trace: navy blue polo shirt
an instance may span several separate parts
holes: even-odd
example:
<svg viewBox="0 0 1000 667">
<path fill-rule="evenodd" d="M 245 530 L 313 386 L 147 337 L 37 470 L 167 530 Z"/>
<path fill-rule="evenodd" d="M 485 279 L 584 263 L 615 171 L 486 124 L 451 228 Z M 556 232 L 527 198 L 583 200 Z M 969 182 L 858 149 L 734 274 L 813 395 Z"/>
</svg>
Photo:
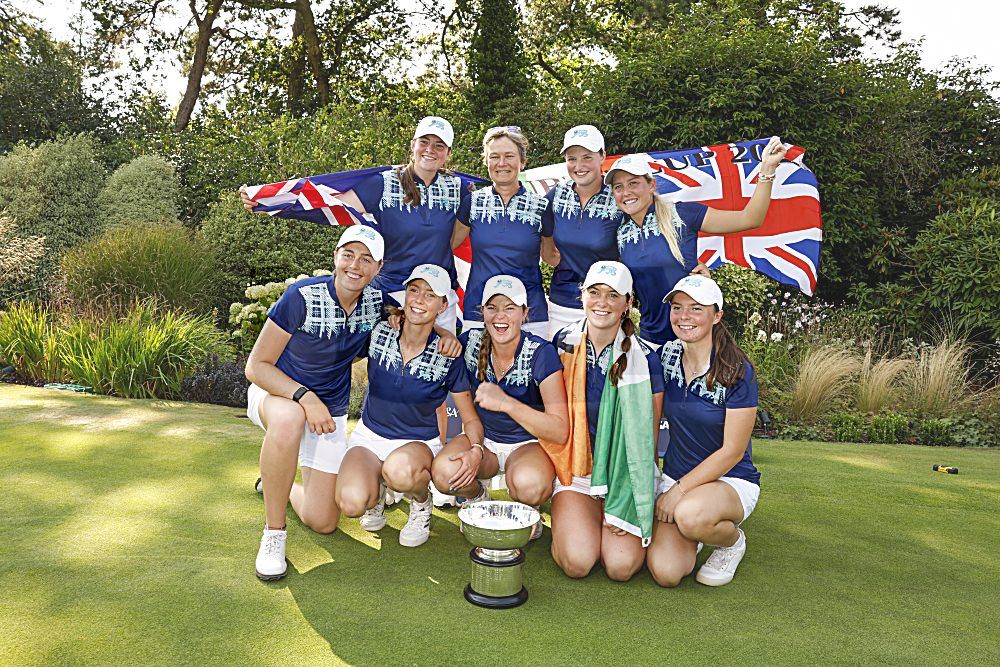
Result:
<svg viewBox="0 0 1000 667">
<path fill-rule="evenodd" d="M 349 316 L 341 306 L 335 290 L 333 276 L 321 276 L 301 280 L 290 285 L 279 300 L 272 305 L 267 317 L 292 336 L 275 365 L 292 379 L 314 391 L 327 407 L 332 416 L 346 416 L 350 397 L 351 365 L 356 357 L 366 355 L 370 333 L 383 318 L 383 298 L 381 292 L 370 285 L 366 286 Z"/>
<path fill-rule="evenodd" d="M 388 439 L 432 440 L 439 437 L 436 410 L 444 401 L 447 394 L 470 391 L 463 360 L 446 357 L 437 351 L 439 336 L 433 331 L 423 351 L 404 365 L 398 340 L 399 334 L 386 322 L 382 322 L 372 331 L 368 352 L 368 376 L 369 384 L 362 408 L 362 421 L 374 433 Z"/>
<path fill-rule="evenodd" d="M 537 410 L 544 412 L 544 404 L 539 385 L 552 374 L 561 373 L 563 367 L 555 347 L 541 337 L 522 331 L 513 366 L 498 383 L 492 364 L 492 354 L 487 366 L 484 381 L 497 384 L 509 396 Z M 486 438 L 499 443 L 516 443 L 537 438 L 506 413 L 487 410 L 477 405 L 477 410 L 483 424 Z M 478 377 L 479 357 L 484 331 L 480 329 L 472 329 L 462 333 L 459 338 L 464 348 L 464 359 L 471 388 L 474 393 L 482 382 Z"/>
<path fill-rule="evenodd" d="M 758 407 L 758 385 L 753 366 L 747 361 L 745 375 L 733 387 L 727 388 L 717 382 L 710 391 L 703 374 L 686 386 L 682 364 L 683 348 L 681 341 L 666 342 L 660 351 L 665 383 L 664 414 L 670 423 L 670 440 L 663 463 L 664 472 L 677 481 L 722 447 L 727 409 Z M 752 463 L 752 447 L 749 439 L 743 457 L 725 476 L 739 478 L 759 485 L 760 474 Z"/>
<path fill-rule="evenodd" d="M 545 195 L 550 203 L 547 215 L 552 218 L 553 240 L 560 253 L 560 262 L 554 271 L 550 285 L 549 298 L 553 303 L 568 308 L 582 309 L 580 286 L 591 265 L 597 261 L 608 260 L 617 261 L 619 257 L 616 236 L 617 230 L 625 214 L 618 208 L 609 186 L 605 185 L 600 192 L 591 197 L 585 207 L 581 207 L 580 200 L 572 181 L 565 181 L 558 184 Z"/>
<path fill-rule="evenodd" d="M 516 276 L 524 283 L 528 295 L 529 318 L 533 321 L 546 321 L 548 317 L 539 262 L 541 236 L 552 236 L 551 218 L 543 215 L 548 206 L 548 199 L 527 191 L 522 184 L 506 206 L 492 186 L 473 192 L 469 198 L 463 201 L 457 216 L 460 221 L 470 228 L 470 239 L 472 247 L 472 262 L 464 299 L 464 320 L 481 321 L 480 304 L 486 281 L 495 275 L 504 274 Z"/>
<path fill-rule="evenodd" d="M 592 450 L 595 443 L 601 399 L 604 391 L 611 362 L 613 342 L 598 353 L 588 337 L 587 346 L 586 401 L 588 425 Z M 654 350 L 640 341 L 647 360 L 652 394 L 664 392 L 663 371 L 659 357 Z M 558 331 L 554 338 L 554 343 L 559 353 L 571 351 L 571 346 L 566 343 L 566 336 L 580 324 L 573 324 Z"/>
<path fill-rule="evenodd" d="M 635 294 L 639 301 L 640 315 L 640 333 L 644 339 L 660 345 L 676 338 L 669 323 L 669 304 L 663 304 L 662 299 L 677 282 L 692 271 L 697 263 L 697 240 L 707 209 L 702 203 L 678 202 L 675 206 L 676 214 L 673 224 L 678 233 L 681 252 L 684 259 L 683 264 L 679 263 L 673 255 L 657 224 L 653 205 L 650 206 L 641 229 L 630 216 L 625 216 L 617 232 L 617 241 L 622 263 L 626 265 L 632 274 Z"/>
<path fill-rule="evenodd" d="M 420 206 L 413 206 L 403 203 L 405 195 L 394 168 L 371 176 L 359 182 L 353 189 L 367 212 L 374 216 L 385 242 L 384 266 L 372 284 L 388 294 L 404 289 L 403 282 L 416 265 L 430 263 L 446 268 L 451 275 L 453 288 L 457 285 L 453 256 L 450 243 L 456 215 L 462 202 L 469 197 L 458 176 L 438 173 L 430 186 L 426 186 L 420 178 L 415 179 L 421 198 Z"/>
</svg>

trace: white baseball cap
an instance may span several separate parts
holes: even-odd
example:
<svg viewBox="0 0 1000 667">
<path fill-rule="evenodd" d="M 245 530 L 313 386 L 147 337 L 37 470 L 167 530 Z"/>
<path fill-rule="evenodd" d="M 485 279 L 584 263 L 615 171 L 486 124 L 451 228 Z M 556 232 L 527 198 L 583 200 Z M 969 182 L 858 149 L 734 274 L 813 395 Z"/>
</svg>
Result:
<svg viewBox="0 0 1000 667">
<path fill-rule="evenodd" d="M 336 246 L 338 249 L 347 244 L 353 242 L 359 242 L 365 245 L 369 250 L 372 256 L 375 261 L 382 261 L 384 254 L 384 240 L 381 234 L 371 227 L 359 224 L 355 224 L 348 227 L 342 234 Z"/>
<path fill-rule="evenodd" d="M 663 298 L 665 304 L 671 300 L 672 296 L 679 292 L 683 292 L 702 305 L 716 305 L 719 310 L 723 310 L 723 295 L 718 285 L 713 279 L 698 275 L 688 275 L 678 281 L 671 291 Z"/>
<path fill-rule="evenodd" d="M 604 180 L 605 184 L 611 184 L 614 171 L 621 170 L 634 175 L 645 176 L 651 176 L 655 173 L 650 164 L 654 160 L 646 153 L 636 153 L 623 156 L 615 161 L 610 169 L 605 176 Z"/>
<path fill-rule="evenodd" d="M 560 153 L 563 153 L 571 147 L 575 146 L 579 146 L 593 152 L 599 152 L 605 149 L 604 137 L 598 129 L 591 125 L 580 125 L 572 128 L 565 133 L 563 146 Z"/>
<path fill-rule="evenodd" d="M 622 263 L 614 261 L 597 261 L 590 267 L 583 283 L 584 289 L 596 284 L 606 284 L 620 294 L 625 295 L 632 293 L 633 280 L 630 270 Z"/>
<path fill-rule="evenodd" d="M 413 138 L 414 140 L 427 135 L 433 135 L 438 137 L 451 149 L 454 137 L 454 132 L 451 124 L 444 118 L 437 116 L 428 116 L 421 119 L 416 128 Z"/>
<path fill-rule="evenodd" d="M 444 298 L 448 297 L 451 290 L 451 278 L 447 270 L 437 265 L 431 264 L 422 264 L 415 267 L 403 284 L 408 285 L 412 280 L 421 279 L 427 282 L 433 292 L 438 296 Z"/>
<path fill-rule="evenodd" d="M 527 297 L 526 289 L 522 281 L 518 277 L 502 274 L 493 277 L 488 280 L 485 287 L 481 301 L 481 305 L 485 306 L 492 297 L 499 294 L 506 296 L 514 303 L 519 306 L 526 306 L 528 302 Z"/>
</svg>

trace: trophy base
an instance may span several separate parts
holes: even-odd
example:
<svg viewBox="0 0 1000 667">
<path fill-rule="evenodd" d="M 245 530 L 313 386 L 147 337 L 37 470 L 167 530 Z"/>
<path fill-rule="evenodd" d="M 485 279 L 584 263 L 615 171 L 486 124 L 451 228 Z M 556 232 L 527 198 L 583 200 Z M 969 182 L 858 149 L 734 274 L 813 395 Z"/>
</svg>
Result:
<svg viewBox="0 0 1000 667">
<path fill-rule="evenodd" d="M 465 599 L 474 605 L 485 608 L 500 609 L 507 609 L 517 607 L 527 601 L 528 597 L 528 591 L 522 586 L 520 591 L 512 595 L 499 597 L 490 596 L 479 593 L 473 590 L 470 584 L 465 587 L 464 594 Z"/>
</svg>

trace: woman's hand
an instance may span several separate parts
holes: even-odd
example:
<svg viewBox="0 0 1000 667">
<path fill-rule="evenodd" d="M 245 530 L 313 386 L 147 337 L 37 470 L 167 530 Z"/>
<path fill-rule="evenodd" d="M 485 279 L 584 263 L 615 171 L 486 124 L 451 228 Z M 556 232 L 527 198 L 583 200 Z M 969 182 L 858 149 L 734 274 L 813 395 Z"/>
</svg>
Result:
<svg viewBox="0 0 1000 667">
<path fill-rule="evenodd" d="M 462 346 L 455 335 L 448 330 L 439 334 L 438 348 L 438 352 L 447 357 L 452 358 L 456 358 L 460 356 L 462 352 Z"/>
<path fill-rule="evenodd" d="M 787 152 L 787 148 L 782 143 L 779 137 L 774 136 L 764 148 L 761 153 L 762 157 L 760 169 L 760 173 L 766 176 L 770 176 L 774 174 L 778 166 L 785 156 Z"/>
<path fill-rule="evenodd" d="M 684 492 L 680 485 L 676 483 L 666 492 L 661 494 L 657 499 L 655 506 L 655 516 L 657 520 L 667 523 L 674 523 L 674 512 L 678 503 L 683 496 Z"/>
<path fill-rule="evenodd" d="M 475 402 L 484 409 L 496 412 L 504 412 L 503 407 L 509 398 L 507 394 L 496 384 L 488 382 L 483 382 L 478 388 L 475 395 Z"/>
<path fill-rule="evenodd" d="M 619 536 L 623 536 L 629 533 L 623 529 L 608 523 L 607 521 L 604 521 L 604 527 L 610 532 L 614 535 Z"/>
<path fill-rule="evenodd" d="M 336 429 L 336 425 L 327 407 L 318 397 L 313 391 L 308 392 L 300 399 L 299 404 L 305 412 L 305 416 L 311 432 L 320 435 L 329 433 L 333 433 Z"/>
<path fill-rule="evenodd" d="M 240 187 L 239 191 L 241 199 L 241 202 L 248 213 L 254 212 L 254 208 L 256 204 L 247 194 L 245 185 Z"/>
<path fill-rule="evenodd" d="M 707 278 L 711 278 L 711 272 L 708 266 L 701 262 L 698 263 L 690 273 L 690 275 L 700 275 Z"/>
<path fill-rule="evenodd" d="M 467 487 L 475 481 L 483 458 L 483 451 L 481 446 L 472 446 L 469 450 L 449 456 L 449 461 L 461 460 L 461 466 L 449 480 L 449 490 L 454 492 Z"/>
<path fill-rule="evenodd" d="M 403 310 L 393 310 L 388 316 L 387 320 L 391 328 L 396 332 L 400 331 L 401 326 L 404 319 Z"/>
</svg>

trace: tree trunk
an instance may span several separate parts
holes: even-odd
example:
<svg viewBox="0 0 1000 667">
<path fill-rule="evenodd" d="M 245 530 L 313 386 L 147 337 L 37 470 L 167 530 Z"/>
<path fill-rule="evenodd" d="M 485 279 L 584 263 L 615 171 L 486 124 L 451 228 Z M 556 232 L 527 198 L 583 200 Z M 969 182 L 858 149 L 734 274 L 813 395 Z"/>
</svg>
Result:
<svg viewBox="0 0 1000 667">
<path fill-rule="evenodd" d="M 299 49 L 303 40 L 304 26 L 300 12 L 296 11 L 293 25 L 292 42 L 295 47 L 294 55 L 290 64 L 287 83 L 288 107 L 292 114 L 297 115 L 301 112 L 304 83 L 305 60 L 304 55 Z"/>
<path fill-rule="evenodd" d="M 189 4 L 198 29 L 198 35 L 185 93 L 179 105 L 175 122 L 175 131 L 179 133 L 184 131 L 188 125 L 192 114 L 201 92 L 201 84 L 208 59 L 214 22 L 220 11 L 223 0 L 210 0 L 204 18 L 199 18 L 194 0 L 190 0 Z"/>
<path fill-rule="evenodd" d="M 318 36 L 310 0 L 296 0 L 296 17 L 301 19 L 303 23 L 303 35 L 305 42 L 307 59 L 314 77 L 319 95 L 321 104 L 326 106 L 330 99 L 329 78 L 324 66 L 321 46 Z"/>
</svg>

